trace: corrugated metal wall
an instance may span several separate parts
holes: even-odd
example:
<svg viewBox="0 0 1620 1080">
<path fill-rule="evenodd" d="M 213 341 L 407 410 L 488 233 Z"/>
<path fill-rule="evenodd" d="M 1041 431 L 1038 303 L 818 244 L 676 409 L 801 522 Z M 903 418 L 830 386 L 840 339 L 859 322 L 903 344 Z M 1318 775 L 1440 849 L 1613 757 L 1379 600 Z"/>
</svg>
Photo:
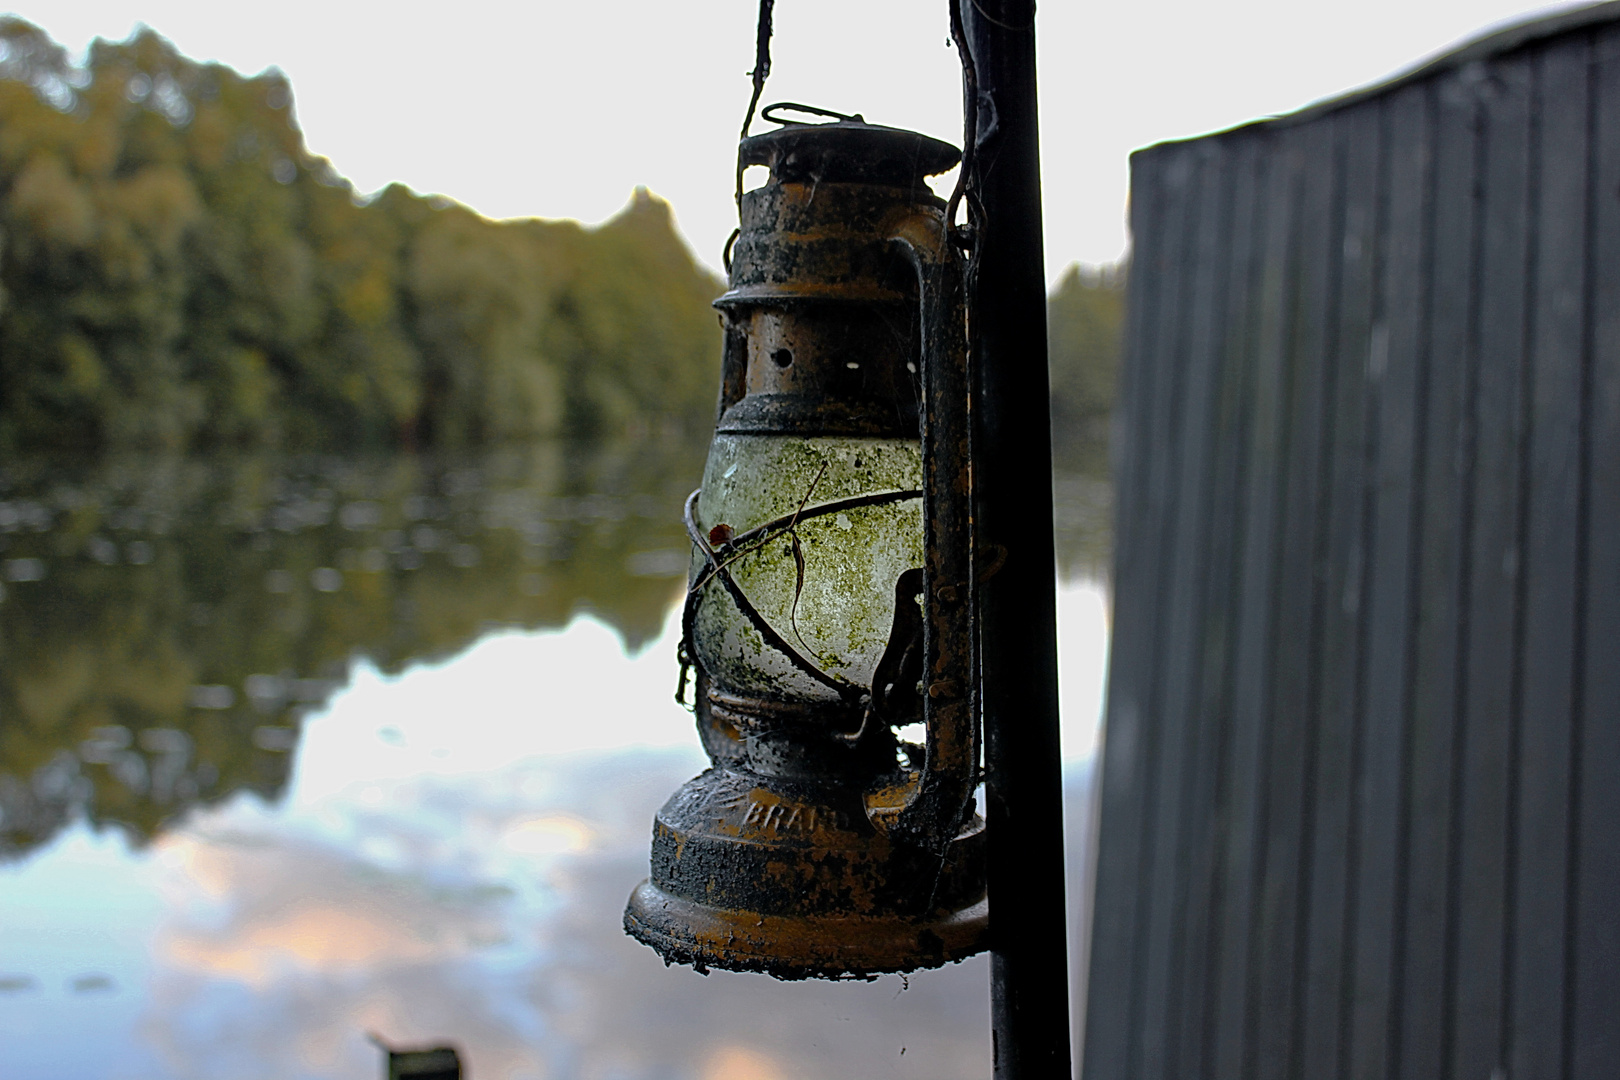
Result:
<svg viewBox="0 0 1620 1080">
<path fill-rule="evenodd" d="M 1278 121 L 1142 152 L 1133 159 L 1134 256 L 1120 447 L 1115 635 L 1108 710 L 1084 1074 L 1087 1080 L 1249 1078 L 1620 1079 L 1620 22 L 1614 6 L 1485 45 L 1379 91 Z"/>
</svg>

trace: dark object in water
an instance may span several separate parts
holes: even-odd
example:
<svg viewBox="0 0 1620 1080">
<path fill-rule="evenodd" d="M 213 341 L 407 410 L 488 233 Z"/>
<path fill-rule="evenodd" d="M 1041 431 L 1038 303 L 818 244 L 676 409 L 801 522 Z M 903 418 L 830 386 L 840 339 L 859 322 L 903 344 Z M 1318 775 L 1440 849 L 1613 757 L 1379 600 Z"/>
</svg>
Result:
<svg viewBox="0 0 1620 1080">
<path fill-rule="evenodd" d="M 387 1067 L 386 1080 L 461 1080 L 463 1075 L 458 1051 L 451 1045 L 417 1049 L 402 1049 L 391 1045 L 376 1034 L 369 1034 L 368 1038 L 387 1054 Z"/>
</svg>

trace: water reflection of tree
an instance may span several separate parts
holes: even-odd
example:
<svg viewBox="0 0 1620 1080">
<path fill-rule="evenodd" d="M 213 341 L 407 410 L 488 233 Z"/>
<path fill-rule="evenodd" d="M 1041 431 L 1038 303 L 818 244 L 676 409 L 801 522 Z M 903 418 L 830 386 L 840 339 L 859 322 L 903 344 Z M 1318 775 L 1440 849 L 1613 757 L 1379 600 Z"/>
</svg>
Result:
<svg viewBox="0 0 1620 1080">
<path fill-rule="evenodd" d="M 1060 438 L 1054 444 L 1055 533 L 1060 574 L 1065 580 L 1080 579 L 1106 580 L 1111 572 L 1113 487 L 1109 470 L 1108 443 L 1105 437 Z"/>
<path fill-rule="evenodd" d="M 77 811 L 97 822 L 119 822 L 143 838 L 189 806 L 247 788 L 271 799 L 284 787 L 301 716 L 323 703 L 361 656 L 387 671 L 461 650 L 493 626 L 550 627 L 588 609 L 618 630 L 632 649 L 656 634 L 686 568 L 678 507 L 701 463 L 701 444 L 652 439 L 590 446 L 545 443 L 458 459 L 289 460 L 255 455 L 216 460 L 166 458 L 78 464 L 13 461 L 0 474 L 0 853 L 22 853 L 44 842 Z"/>
</svg>

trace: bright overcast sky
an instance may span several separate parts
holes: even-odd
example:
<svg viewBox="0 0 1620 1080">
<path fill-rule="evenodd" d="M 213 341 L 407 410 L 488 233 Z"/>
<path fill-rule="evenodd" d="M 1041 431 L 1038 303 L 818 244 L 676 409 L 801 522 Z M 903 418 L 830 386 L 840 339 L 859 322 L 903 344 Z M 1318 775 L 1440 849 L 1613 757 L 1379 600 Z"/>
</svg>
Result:
<svg viewBox="0 0 1620 1080">
<path fill-rule="evenodd" d="M 731 192 L 734 148 L 752 65 L 755 0 L 497 3 L 487 0 L 440 4 L 294 0 L 252 5 L 195 0 L 44 0 L 15 10 L 77 53 L 97 36 L 120 40 L 144 21 L 193 58 L 221 61 L 249 74 L 275 64 L 289 75 L 308 144 L 365 192 L 399 179 L 420 192 L 442 193 L 493 217 L 540 216 L 600 221 L 620 209 L 638 183 L 668 198 L 697 254 L 712 266 L 735 220 Z M 1377 80 L 1492 26 L 1552 8 L 1532 0 L 1249 0 L 1116 3 L 1047 0 L 1038 17 L 1048 273 L 1054 277 L 1069 261 L 1111 262 L 1124 252 L 1128 152 L 1135 148 L 1275 114 Z M 960 142 L 959 67 L 947 38 L 946 0 L 778 0 L 773 74 L 764 99 L 810 102 Z"/>
</svg>

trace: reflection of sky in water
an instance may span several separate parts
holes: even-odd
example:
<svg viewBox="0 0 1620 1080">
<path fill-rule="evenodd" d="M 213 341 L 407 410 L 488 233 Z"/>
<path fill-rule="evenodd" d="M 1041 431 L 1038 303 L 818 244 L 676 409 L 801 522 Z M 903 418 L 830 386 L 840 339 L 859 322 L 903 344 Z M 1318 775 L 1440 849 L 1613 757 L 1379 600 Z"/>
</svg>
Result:
<svg viewBox="0 0 1620 1080">
<path fill-rule="evenodd" d="M 366 665 L 304 725 L 291 784 L 274 807 L 244 793 L 202 809 L 137 852 L 115 830 L 96 834 L 79 824 L 0 874 L 0 1075 L 70 1078 L 378 1077 L 382 1070 L 368 1030 L 399 1044 L 446 1039 L 462 1045 L 469 1076 L 769 1080 L 793 1077 L 978 1077 L 988 1072 L 987 965 L 982 957 L 947 970 L 862 984 L 780 984 L 761 976 L 670 969 L 619 931 L 619 914 L 629 889 L 645 872 L 650 818 L 660 801 L 704 764 L 688 714 L 673 702 L 675 620 L 640 653 L 627 657 L 613 631 L 586 616 L 560 631 L 493 633 L 453 659 L 386 677 Z M 1069 585 L 1059 594 L 1066 740 L 1074 829 L 1095 734 L 1106 637 L 1104 596 L 1095 586 Z"/>
</svg>

